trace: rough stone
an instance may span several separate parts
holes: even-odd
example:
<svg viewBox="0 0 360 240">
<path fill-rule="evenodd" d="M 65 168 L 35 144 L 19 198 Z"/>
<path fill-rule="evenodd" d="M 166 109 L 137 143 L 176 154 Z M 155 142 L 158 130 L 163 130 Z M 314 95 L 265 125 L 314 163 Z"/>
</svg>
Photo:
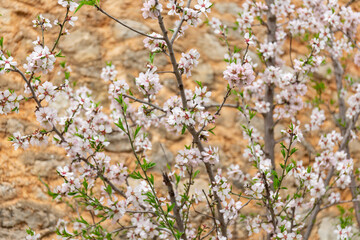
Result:
<svg viewBox="0 0 360 240">
<path fill-rule="evenodd" d="M 112 152 L 131 152 L 132 150 L 131 146 L 127 137 L 122 134 L 118 132 L 113 132 L 115 133 L 108 134 L 106 137 L 106 138 L 110 143 L 109 145 L 105 147 L 106 150 Z"/>
<path fill-rule="evenodd" d="M 47 162 L 51 161 L 56 162 L 60 162 L 65 159 L 65 157 L 61 155 L 55 153 L 47 152 L 43 152 L 39 153 L 31 151 L 26 151 L 21 155 L 20 160 L 26 165 L 32 165 L 36 163 L 37 162 Z"/>
<path fill-rule="evenodd" d="M 4 130 L 8 133 L 12 133 L 11 134 L 19 131 L 22 135 L 24 133 L 25 129 L 24 123 L 20 120 L 15 118 L 11 118 L 6 121 L 6 125 Z"/>
<path fill-rule="evenodd" d="M 276 140 L 284 136 L 284 135 L 281 131 L 281 130 L 285 130 L 289 127 L 285 126 L 287 125 L 281 124 L 280 123 L 276 125 L 274 129 L 274 137 Z"/>
<path fill-rule="evenodd" d="M 159 130 L 162 136 L 166 135 L 165 136 L 165 138 L 168 140 L 174 141 L 178 141 L 184 138 L 184 135 L 179 134 L 174 131 L 168 131 L 168 130 L 164 128 L 160 128 Z"/>
<path fill-rule="evenodd" d="M 40 187 L 36 186 L 35 185 L 32 189 L 33 193 L 35 193 L 35 195 L 37 198 L 37 199 L 45 201 L 50 199 L 49 195 L 47 194 L 46 189 L 41 189 Z"/>
<path fill-rule="evenodd" d="M 175 93 L 176 92 L 178 91 L 177 84 L 175 83 L 176 81 L 175 79 L 171 79 L 167 78 L 169 79 L 164 79 L 162 82 L 162 84 L 170 90 Z"/>
<path fill-rule="evenodd" d="M 318 231 L 319 239 L 322 240 L 330 240 L 334 239 L 334 231 L 335 227 L 338 222 L 338 220 L 333 218 L 327 217 L 325 217 L 321 220 Z"/>
<path fill-rule="evenodd" d="M 148 50 L 134 51 L 130 49 L 126 49 L 124 53 L 121 54 L 115 59 L 120 61 L 118 62 L 124 67 L 132 69 L 136 69 L 142 71 L 146 69 L 146 64 L 148 57 L 149 59 L 149 54 Z M 162 54 L 157 54 L 154 59 L 154 64 L 159 67 L 165 66 L 168 62 L 167 57 Z"/>
<path fill-rule="evenodd" d="M 207 33 L 197 40 L 197 46 L 199 46 L 199 49 L 201 53 L 209 58 L 210 60 L 219 61 L 223 60 L 225 55 L 227 51 L 227 49 L 225 46 L 221 45 L 220 40 L 215 36 Z"/>
<path fill-rule="evenodd" d="M 57 176 L 55 170 L 58 166 L 62 165 L 61 162 L 52 160 L 46 161 L 36 160 L 33 167 L 32 167 L 30 171 L 33 175 L 43 177 Z"/>
<path fill-rule="evenodd" d="M 7 9 L 0 7 L 0 25 L 4 25 L 12 23 L 11 22 L 11 11 L 8 9 Z"/>
<path fill-rule="evenodd" d="M 112 27 L 115 39 L 118 40 L 130 39 L 131 38 L 137 37 L 140 35 L 133 31 L 117 23 L 114 23 Z M 138 22 L 130 19 L 125 19 L 120 21 L 122 22 L 128 26 L 133 28 L 139 31 L 144 33 L 148 33 L 150 32 L 150 28 L 143 23 Z"/>
<path fill-rule="evenodd" d="M 233 126 L 237 119 L 237 115 L 235 111 L 234 113 L 234 109 L 222 109 L 221 111 L 221 115 L 218 117 L 217 122 L 220 125 L 230 128 Z M 216 108 L 215 109 L 216 111 Z"/>
<path fill-rule="evenodd" d="M 24 229 L 17 230 L 13 229 L 9 230 L 8 228 L 0 228 L 0 240 L 10 240 L 8 239 L 16 240 L 20 240 L 25 239 L 27 235 L 26 231 L 24 231 Z"/>
<path fill-rule="evenodd" d="M 78 63 L 86 63 L 91 62 L 97 60 L 101 58 L 101 53 L 99 41 L 96 35 L 90 32 L 82 30 L 78 30 L 73 32 L 68 36 L 64 37 L 61 42 L 60 40 L 59 47 L 66 53 L 73 53 L 72 58 Z"/>
<path fill-rule="evenodd" d="M 66 158 L 65 157 L 58 154 L 52 153 L 48 153 L 45 151 L 41 151 L 41 153 L 39 153 L 31 151 L 25 151 L 19 158 L 22 162 L 24 164 L 27 166 L 32 166 L 30 170 L 30 173 L 35 176 L 46 177 L 56 177 L 55 170 L 58 166 L 62 166 L 66 162 L 62 161 Z"/>
<path fill-rule="evenodd" d="M 154 169 L 160 171 L 165 170 L 167 166 L 167 164 L 171 165 L 174 158 L 174 156 L 170 150 L 165 146 L 166 145 L 161 143 L 157 143 L 153 145 L 153 148 L 151 158 L 152 162 L 156 163 L 156 165 Z"/>
<path fill-rule="evenodd" d="M 235 15 L 237 15 L 240 11 L 241 13 L 241 9 L 238 4 L 234 3 L 235 2 L 231 2 L 223 3 L 219 2 L 219 3 L 214 4 L 215 11 L 216 9 L 220 14 L 224 14 L 229 13 Z"/>
<path fill-rule="evenodd" d="M 2 231 L 1 227 L 2 228 L 13 228 L 19 225 L 23 226 L 24 225 L 29 227 L 33 229 L 41 229 L 48 228 L 52 226 L 56 225 L 57 219 L 62 215 L 51 208 L 49 205 L 36 203 L 37 202 L 23 200 L 16 203 L 16 204 L 0 208 L 0 231 Z"/>
<path fill-rule="evenodd" d="M 204 85 L 210 87 L 208 88 L 213 88 L 214 86 L 214 82 L 215 78 L 214 76 L 214 72 L 210 64 L 204 63 L 200 63 L 194 70 L 192 74 L 192 79 L 204 83 Z"/>
<path fill-rule="evenodd" d="M 14 187 L 11 183 L 6 182 L 2 182 L 1 184 L 0 182 L 0 199 L 6 200 L 10 200 L 16 197 L 17 193 L 16 189 Z"/>
</svg>

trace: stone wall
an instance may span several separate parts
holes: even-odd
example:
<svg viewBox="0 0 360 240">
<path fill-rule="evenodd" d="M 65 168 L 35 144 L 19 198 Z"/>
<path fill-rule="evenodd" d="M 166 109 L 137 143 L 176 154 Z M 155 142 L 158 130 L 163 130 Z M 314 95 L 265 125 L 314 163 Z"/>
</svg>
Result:
<svg viewBox="0 0 360 240">
<path fill-rule="evenodd" d="M 26 151 L 20 150 L 14 151 L 7 139 L 11 133 L 18 131 L 27 134 L 37 128 L 34 112 L 35 104 L 30 101 L 20 106 L 20 113 L 0 117 L 0 239 L 23 239 L 25 234 L 24 229 L 30 226 L 43 235 L 45 239 L 52 239 L 51 233 L 54 229 L 58 218 L 63 217 L 68 209 L 64 205 L 52 201 L 46 194 L 46 189 L 39 178 L 53 186 L 62 181 L 56 177 L 55 167 L 66 163 L 63 151 L 52 146 L 33 148 Z M 72 69 L 71 78 L 78 86 L 85 85 L 92 89 L 96 99 L 106 106 L 110 103 L 107 96 L 107 85 L 99 78 L 106 61 L 112 61 L 119 73 L 118 78 L 126 79 L 131 84 L 135 78 L 145 67 L 149 52 L 143 47 L 142 38 L 116 23 L 91 7 L 85 6 L 76 14 L 79 18 L 75 27 L 69 29 L 71 35 L 63 37 L 59 45 L 66 57 L 66 62 Z M 31 22 L 39 13 L 52 20 L 64 18 L 65 9 L 58 5 L 56 0 L 0 0 L 0 37 L 4 36 L 4 44 L 20 65 L 24 64 L 26 57 L 32 50 L 32 43 L 40 33 L 33 28 Z M 213 91 L 214 99 L 220 102 L 228 84 L 221 76 L 226 65 L 222 60 L 227 48 L 206 25 L 202 24 L 199 28 L 188 30 L 185 37 L 176 44 L 177 56 L 192 48 L 197 48 L 201 55 L 199 66 L 194 70 L 192 78 L 184 80 L 187 86 L 195 86 L 193 79 L 201 81 Z M 234 110 L 224 109 L 216 129 L 216 136 L 211 138 L 211 145 L 221 146 L 221 167 L 224 168 L 234 162 L 245 165 L 242 154 L 246 144 L 241 138 L 242 132 L 239 122 L 241 120 Z M 155 19 L 144 21 L 140 13 L 141 1 L 127 0 L 102 0 L 102 7 L 112 15 L 129 25 L 144 32 L 160 31 Z M 158 164 L 158 171 L 162 170 L 177 151 L 190 142 L 189 136 L 176 137 L 168 133 L 163 129 L 156 133 L 152 133 L 153 146 L 152 157 Z M 215 5 L 210 16 L 220 17 L 231 27 L 239 8 L 240 1 L 214 0 Z M 126 140 L 114 134 L 108 137 L 113 144 L 107 150 L 112 159 L 128 163 L 132 160 Z M 24 85 L 20 78 L 14 74 L 0 75 L 0 91 L 9 88 L 19 92 L 23 90 Z M 162 91 L 162 98 L 176 92 L 174 76 L 164 75 L 162 80 L 165 87 Z M 170 66 L 166 57 L 158 55 L 154 61 L 160 70 L 169 70 Z M 57 84 L 61 83 L 63 77 L 57 74 L 59 67 L 43 78 Z M 52 30 L 45 35 L 47 45 L 52 45 L 57 31 Z M 230 42 L 235 42 L 240 39 L 237 33 L 230 33 Z M 171 28 L 175 18 L 170 18 L 166 27 Z M 59 110 L 67 106 L 63 102 L 57 102 Z M 259 62 L 255 53 L 249 52 L 254 60 Z M 206 180 L 200 180 L 200 185 L 207 186 Z M 258 124 L 260 128 L 262 121 L 259 117 Z M 325 78 L 326 70 L 320 74 Z M 248 239 L 245 234 L 243 239 Z M 165 134 L 166 138 L 160 138 Z"/>
</svg>

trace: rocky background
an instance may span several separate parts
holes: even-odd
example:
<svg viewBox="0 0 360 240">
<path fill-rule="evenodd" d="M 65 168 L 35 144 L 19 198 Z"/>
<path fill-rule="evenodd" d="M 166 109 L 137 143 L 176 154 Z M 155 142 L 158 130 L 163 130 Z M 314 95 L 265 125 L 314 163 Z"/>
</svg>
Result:
<svg viewBox="0 0 360 240">
<path fill-rule="evenodd" d="M 56 167 L 66 163 L 64 152 L 52 146 L 14 151 L 7 139 L 11 134 L 17 131 L 28 134 L 37 128 L 34 111 L 36 105 L 30 101 L 20 106 L 20 113 L 0 117 L 0 239 L 24 239 L 25 231 L 28 226 L 34 229 L 46 239 L 52 239 L 57 221 L 69 211 L 65 205 L 54 202 L 46 193 L 46 189 L 39 179 L 53 186 L 61 182 L 55 172 Z M 145 67 L 149 52 L 143 47 L 143 38 L 116 23 L 91 7 L 85 6 L 76 14 L 79 18 L 75 27 L 69 29 L 71 34 L 62 38 L 59 46 L 66 58 L 66 62 L 72 69 L 71 80 L 76 82 L 78 86 L 86 85 L 93 90 L 93 94 L 100 103 L 106 106 L 110 103 L 107 96 L 107 84 L 100 80 L 100 72 L 106 61 L 112 61 L 119 73 L 118 78 L 125 79 L 134 86 L 133 81 Z M 32 52 L 32 42 L 41 34 L 32 25 L 31 21 L 41 14 L 53 21 L 64 17 L 65 9 L 57 4 L 57 0 L 0 0 L 0 37 L 4 36 L 4 45 L 12 54 L 20 66 L 26 62 L 26 56 Z M 222 60 L 227 49 L 207 25 L 203 24 L 198 28 L 190 28 L 183 39 L 177 43 L 175 49 L 179 54 L 195 47 L 201 54 L 200 63 L 193 73 L 193 77 L 184 81 L 187 86 L 194 86 L 193 80 L 201 81 L 213 91 L 213 99 L 219 103 L 226 90 L 226 81 L 221 77 L 226 65 Z M 242 154 L 246 145 L 242 138 L 241 119 L 235 110 L 224 109 L 218 121 L 218 125 L 215 131 L 216 136 L 211 137 L 211 145 L 221 147 L 221 168 L 225 168 L 235 162 L 243 166 L 247 166 Z M 143 20 L 140 10 L 142 2 L 131 0 L 102 0 L 102 8 L 129 25 L 144 32 L 160 32 L 156 20 Z M 157 163 L 156 171 L 160 172 L 179 150 L 191 141 L 188 136 L 176 136 L 168 133 L 163 129 L 151 134 L 153 145 L 151 159 Z M 228 26 L 232 26 L 242 0 L 213 0 L 215 4 L 210 15 L 221 18 Z M 129 164 L 133 161 L 127 141 L 114 133 L 108 137 L 111 143 L 107 150 L 112 159 L 121 161 Z M 322 213 L 313 239 L 333 239 L 333 225 L 337 222 L 336 217 L 338 213 L 335 209 Z M 18 92 L 23 91 L 24 85 L 17 75 L 13 74 L 0 75 L 0 90 L 11 88 Z M 176 93 L 175 79 L 170 75 L 162 75 L 164 88 L 158 101 Z M 157 55 L 154 63 L 162 70 L 170 70 L 169 61 L 163 56 Z M 317 74 L 318 78 L 327 79 L 329 84 L 333 77 L 328 70 L 332 65 L 324 65 Z M 59 67 L 44 78 L 60 85 L 63 79 L 62 75 L 58 75 Z M 49 31 L 45 36 L 47 45 L 52 45 L 58 29 Z M 242 42 L 238 33 L 230 32 L 230 42 Z M 254 126 L 262 131 L 262 119 L 260 117 L 253 122 Z M 276 138 L 281 136 L 280 131 L 287 123 L 277 125 Z M 248 52 L 255 62 L 260 63 L 255 52 Z M 60 101 L 54 105 L 59 109 L 63 109 L 67 105 Z M 199 185 L 207 189 L 207 179 L 199 180 Z M 351 149 L 360 152 L 360 144 L 354 143 Z M 170 18 L 166 25 L 171 28 L 175 19 Z M 239 234 L 239 239 L 248 239 L 247 233 Z M 360 69 L 350 68 L 354 76 Z M 297 157 L 308 159 L 304 152 Z M 295 46 L 300 55 L 302 49 Z M 333 125 L 328 125 L 326 130 L 332 129 Z M 360 6 L 355 6 L 359 12 Z M 330 89 L 335 90 L 334 85 Z"/>
</svg>

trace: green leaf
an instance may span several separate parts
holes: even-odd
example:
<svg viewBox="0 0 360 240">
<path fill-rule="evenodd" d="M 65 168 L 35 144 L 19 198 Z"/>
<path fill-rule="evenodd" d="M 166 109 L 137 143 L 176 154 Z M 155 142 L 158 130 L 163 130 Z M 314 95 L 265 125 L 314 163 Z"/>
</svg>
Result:
<svg viewBox="0 0 360 240">
<path fill-rule="evenodd" d="M 167 213 L 171 212 L 175 205 L 175 203 L 171 204 L 170 207 L 167 203 Z"/>
<path fill-rule="evenodd" d="M 85 190 L 89 189 L 88 188 L 88 181 L 87 183 L 86 178 L 84 178 L 83 187 L 84 185 Z"/>
<path fill-rule="evenodd" d="M 106 189 L 105 187 L 105 191 L 109 194 L 110 197 L 112 194 L 112 187 L 110 185 L 107 185 Z"/>
<path fill-rule="evenodd" d="M 0 45 L 2 51 L 3 49 L 3 42 L 4 38 L 2 36 L 0 39 Z"/>
<path fill-rule="evenodd" d="M 196 170 L 194 174 L 193 175 L 193 179 L 197 178 L 196 177 L 200 172 L 200 170 Z"/>
<path fill-rule="evenodd" d="M 181 132 L 182 136 L 185 132 L 186 130 L 186 125 L 183 125 L 183 127 Z"/>
<path fill-rule="evenodd" d="M 155 53 L 151 52 L 150 51 L 149 57 L 149 61 L 152 65 L 153 64 L 155 55 Z"/>
<path fill-rule="evenodd" d="M 133 178 L 134 179 L 143 179 L 142 175 L 138 172 L 134 172 L 130 174 L 129 173 L 129 177 Z"/>
<path fill-rule="evenodd" d="M 241 48 L 239 48 L 236 46 L 234 46 L 234 53 L 237 53 L 241 51 Z"/>
<path fill-rule="evenodd" d="M 57 57 L 66 57 L 62 55 L 62 50 L 61 50 L 54 56 Z"/>
<path fill-rule="evenodd" d="M 203 87 L 201 82 L 199 81 L 195 81 L 198 85 L 201 89 Z"/>
<path fill-rule="evenodd" d="M 273 181 L 273 185 L 275 190 L 276 190 L 278 189 L 280 185 L 280 180 L 279 182 L 278 176 L 276 171 L 272 170 L 272 175 L 274 176 Z"/>
<path fill-rule="evenodd" d="M 118 123 L 115 123 L 115 125 L 125 132 L 125 129 L 122 122 L 122 121 L 120 117 Z"/>
<path fill-rule="evenodd" d="M 175 174 L 174 175 L 176 180 L 176 184 L 178 184 L 180 181 L 181 177 L 179 175 Z"/>
<path fill-rule="evenodd" d="M 290 155 L 290 156 L 295 153 L 298 149 L 297 148 L 293 148 L 292 150 L 291 148 Z"/>
<path fill-rule="evenodd" d="M 281 148 L 281 152 L 284 159 L 286 155 L 286 153 L 284 147 L 282 150 Z"/>
<path fill-rule="evenodd" d="M 208 130 L 207 131 L 214 135 L 216 134 L 212 131 L 217 127 L 215 125 L 214 127 Z"/>
<path fill-rule="evenodd" d="M 136 138 L 138 134 L 141 129 L 141 126 L 137 126 L 137 127 L 134 133 L 134 140 Z"/>
<path fill-rule="evenodd" d="M 34 231 L 29 227 L 30 228 L 26 229 L 27 234 L 33 236 L 35 235 Z"/>
<path fill-rule="evenodd" d="M 150 174 L 150 177 L 148 177 L 149 180 L 152 185 L 154 185 L 154 178 L 153 174 Z"/>
<path fill-rule="evenodd" d="M 68 80 L 70 76 L 70 72 L 65 71 L 65 79 L 67 79 Z"/>
<path fill-rule="evenodd" d="M 286 173 L 290 172 L 295 166 L 293 164 L 289 164 L 286 168 Z"/>
<path fill-rule="evenodd" d="M 75 11 L 74 14 L 79 10 L 80 10 L 82 6 L 87 5 L 92 6 L 96 6 L 94 5 L 98 2 L 95 0 L 83 0 L 79 2 L 79 6 L 78 7 Z"/>
</svg>

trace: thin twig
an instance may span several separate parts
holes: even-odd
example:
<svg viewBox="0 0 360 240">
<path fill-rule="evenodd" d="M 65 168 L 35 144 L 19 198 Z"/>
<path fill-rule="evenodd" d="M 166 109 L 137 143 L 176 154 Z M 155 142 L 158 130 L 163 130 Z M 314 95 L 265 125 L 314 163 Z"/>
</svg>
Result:
<svg viewBox="0 0 360 240">
<path fill-rule="evenodd" d="M 158 106 L 147 101 L 143 100 L 137 98 L 126 94 L 122 94 L 122 96 L 133 100 L 137 102 L 145 104 L 150 106 L 165 113 L 167 112 L 162 108 Z"/>
<path fill-rule="evenodd" d="M 101 8 L 97 5 L 95 5 L 95 8 L 102 13 L 108 17 L 115 21 L 121 25 L 138 34 L 152 39 L 163 40 L 164 40 L 164 38 L 151 36 L 142 32 L 139 31 L 125 24 L 119 20 L 112 16 L 106 12 Z"/>
<path fill-rule="evenodd" d="M 178 26 L 173 35 L 170 41 L 171 43 L 172 44 L 173 44 L 176 38 L 177 34 L 178 34 L 185 19 L 183 18 L 185 18 L 185 14 L 183 12 L 183 15 Z M 191 0 L 188 0 L 187 4 L 187 8 L 189 8 L 191 3 Z"/>
</svg>

